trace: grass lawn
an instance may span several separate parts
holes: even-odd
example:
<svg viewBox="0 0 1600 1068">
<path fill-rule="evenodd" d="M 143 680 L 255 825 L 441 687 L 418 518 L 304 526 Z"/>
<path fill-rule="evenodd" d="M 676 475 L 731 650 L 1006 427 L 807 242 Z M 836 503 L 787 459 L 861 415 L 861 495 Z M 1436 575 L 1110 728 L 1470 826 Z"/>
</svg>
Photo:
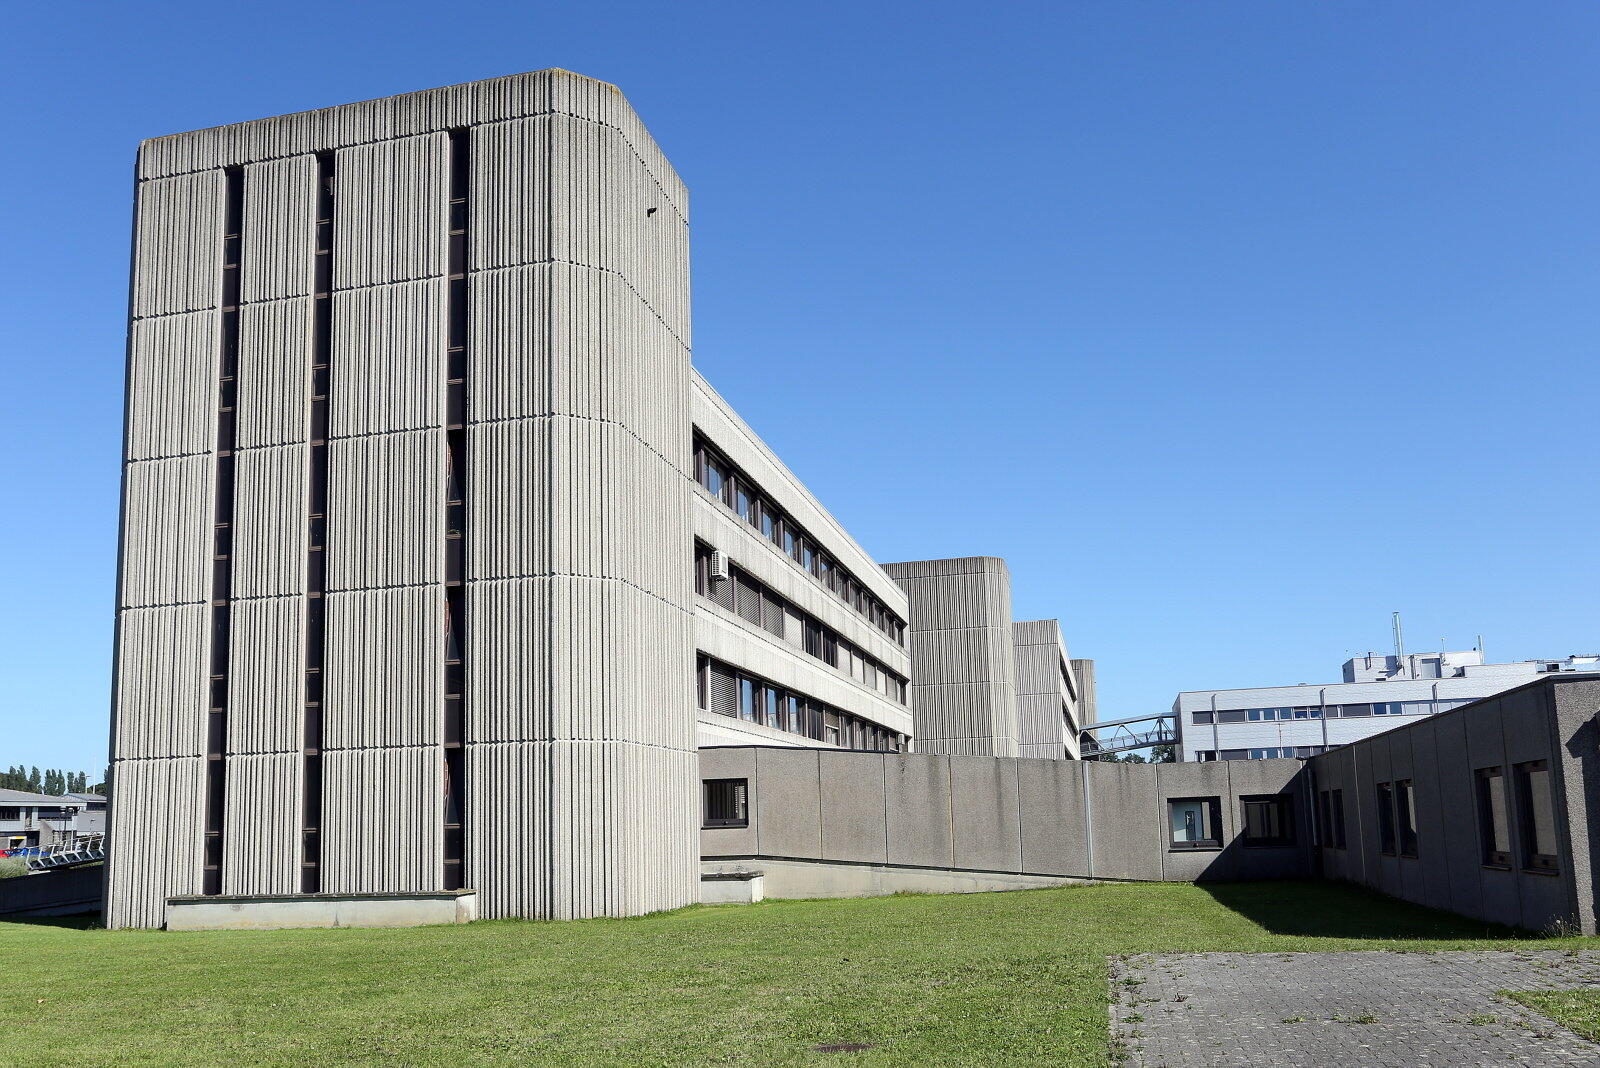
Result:
<svg viewBox="0 0 1600 1068">
<path fill-rule="evenodd" d="M 1549 1017 L 1566 1028 L 1592 1041 L 1600 1042 L 1600 991 L 1534 991 L 1530 992 L 1506 992 L 1505 996 Z"/>
<path fill-rule="evenodd" d="M 6 1061 L 80 1064 L 357 1061 L 389 1064 L 549 1060 L 578 1063 L 1037 1062 L 1096 1064 L 1108 1061 L 1106 955 L 1154 951 L 1260 951 L 1594 946 L 1594 939 L 1539 940 L 1327 883 L 1255 883 L 1226 885 L 1120 884 L 1015 892 L 697 907 L 635 919 L 550 923 L 503 921 L 420 929 L 254 932 L 110 932 L 45 922 L 0 924 L 0 1007 L 7 1024 Z M 861 1052 L 820 1052 L 814 1047 L 836 1043 L 871 1044 Z"/>
</svg>

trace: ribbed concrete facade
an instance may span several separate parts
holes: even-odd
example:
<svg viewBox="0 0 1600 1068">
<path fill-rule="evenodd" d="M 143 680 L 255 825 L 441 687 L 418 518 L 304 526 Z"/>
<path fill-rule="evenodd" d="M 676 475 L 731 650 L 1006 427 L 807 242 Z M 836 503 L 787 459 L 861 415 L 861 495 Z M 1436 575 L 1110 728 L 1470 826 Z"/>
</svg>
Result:
<svg viewBox="0 0 1600 1068">
<path fill-rule="evenodd" d="M 910 609 L 911 699 L 916 718 L 916 751 L 927 754 L 1013 757 L 1019 755 L 1016 667 L 1012 635 L 1010 579 L 1004 560 L 994 557 L 970 557 L 886 564 L 884 570 L 906 591 Z"/>
<path fill-rule="evenodd" d="M 1079 697 L 1058 620 L 1016 621 L 1012 628 L 1016 668 L 1020 756 L 1047 759 L 1079 759 Z"/>
<path fill-rule="evenodd" d="M 440 890 L 452 881 L 479 889 L 484 916 L 629 915 L 696 899 L 691 601 L 689 323 L 686 197 L 682 184 L 616 89 L 566 72 L 546 71 L 155 139 L 139 151 L 112 759 L 116 799 L 109 874 L 109 926 L 159 926 L 169 895 Z"/>
</svg>

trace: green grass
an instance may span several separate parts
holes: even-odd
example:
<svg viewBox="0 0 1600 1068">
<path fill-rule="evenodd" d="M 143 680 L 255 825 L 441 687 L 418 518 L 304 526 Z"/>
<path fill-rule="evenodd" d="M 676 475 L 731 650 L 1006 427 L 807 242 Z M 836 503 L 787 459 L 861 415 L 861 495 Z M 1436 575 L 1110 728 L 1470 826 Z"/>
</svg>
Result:
<svg viewBox="0 0 1600 1068">
<path fill-rule="evenodd" d="M 1531 992 L 1503 992 L 1504 996 L 1548 1017 L 1572 1031 L 1592 1041 L 1600 1042 L 1600 991 L 1535 991 Z"/>
<path fill-rule="evenodd" d="M 1107 885 L 1009 893 L 816 901 L 773 901 L 754 906 L 699 907 L 634 919 L 543 923 L 504 921 L 421 929 L 255 932 L 112 932 L 45 923 L 0 924 L 0 1010 L 7 1021 L 6 1061 L 87 1064 L 347 1061 L 390 1064 L 556 1061 L 567 1063 L 993 1063 L 1003 1061 L 1098 1064 L 1107 1062 L 1107 955 L 1144 952 L 1570 947 L 1595 940 L 1538 940 L 1330 884 L 1255 883 L 1205 887 L 1182 884 Z M 816 1046 L 865 1043 L 867 1050 L 823 1052 Z"/>
</svg>

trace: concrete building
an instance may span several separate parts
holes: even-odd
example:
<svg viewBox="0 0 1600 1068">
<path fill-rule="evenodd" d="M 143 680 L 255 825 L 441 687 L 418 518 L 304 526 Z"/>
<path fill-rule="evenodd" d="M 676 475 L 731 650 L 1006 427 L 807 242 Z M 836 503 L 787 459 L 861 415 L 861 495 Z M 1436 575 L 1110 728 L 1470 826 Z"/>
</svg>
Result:
<svg viewBox="0 0 1600 1068">
<path fill-rule="evenodd" d="M 174 899 L 280 900 L 286 895 L 433 895 L 475 888 L 481 916 L 567 917 L 640 913 L 695 901 L 695 748 L 707 743 L 905 752 L 914 743 L 908 597 L 690 365 L 686 190 L 615 87 L 563 71 L 544 71 L 149 140 L 138 156 L 112 757 L 115 792 L 108 889 L 110 926 L 159 926 Z M 1011 749 L 1017 740 L 1008 599 L 990 649 Z"/>
<path fill-rule="evenodd" d="M 477 890 L 483 915 L 560 917 L 640 913 L 695 901 L 692 462 L 687 198 L 682 183 L 616 88 L 563 71 L 544 71 L 153 139 L 138 154 L 118 618 L 108 925 L 159 926 L 171 896 Z"/>
<path fill-rule="evenodd" d="M 918 752 L 947 755 L 1017 756 L 1020 738 L 1009 572 L 1004 561 L 994 556 L 890 563 L 884 569 L 907 593 L 911 617 L 909 635 L 912 675 L 911 700 L 918 713 Z"/>
<path fill-rule="evenodd" d="M 1309 757 L 1521 685 L 1543 674 L 1595 670 L 1600 657 L 1584 656 L 1503 664 L 1485 664 L 1480 651 L 1399 655 L 1368 653 L 1344 662 L 1341 683 L 1180 692 L 1173 706 L 1179 734 L 1179 759 L 1189 761 Z"/>
<path fill-rule="evenodd" d="M 1080 679 L 1072 664 L 1089 662 L 1070 660 L 1058 620 L 1015 622 L 1013 628 L 1019 725 L 1018 756 L 1048 759 L 1080 759 L 1080 729 L 1087 721 L 1079 689 Z"/>
</svg>

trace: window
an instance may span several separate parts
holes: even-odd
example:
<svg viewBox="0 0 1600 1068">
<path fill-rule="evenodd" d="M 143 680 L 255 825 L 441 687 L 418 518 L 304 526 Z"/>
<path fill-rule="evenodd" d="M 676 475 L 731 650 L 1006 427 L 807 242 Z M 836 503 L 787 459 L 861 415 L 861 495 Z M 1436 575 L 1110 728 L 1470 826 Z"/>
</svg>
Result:
<svg viewBox="0 0 1600 1068">
<path fill-rule="evenodd" d="M 1242 834 L 1243 844 L 1247 847 L 1279 847 L 1292 845 L 1295 841 L 1293 807 L 1289 795 L 1276 795 L 1241 796 Z"/>
<path fill-rule="evenodd" d="M 1216 751 L 1212 750 L 1196 750 L 1195 757 L 1197 761 L 1202 762 L 1214 761 L 1216 758 Z"/>
<path fill-rule="evenodd" d="M 748 779 L 735 779 L 703 780 L 703 828 L 748 827 Z"/>
<path fill-rule="evenodd" d="M 1246 759 L 1248 756 L 1248 751 L 1244 749 L 1225 749 L 1220 751 L 1219 756 L 1220 760 L 1233 760 Z"/>
<path fill-rule="evenodd" d="M 1380 840 L 1380 853 L 1392 856 L 1396 854 L 1396 835 L 1395 828 L 1392 783 L 1382 782 L 1376 785 L 1377 812 L 1379 824 Z"/>
<path fill-rule="evenodd" d="M 1399 827 L 1399 852 L 1401 856 L 1415 858 L 1418 854 L 1414 792 L 1411 780 L 1396 780 L 1395 785 L 1395 801 Z"/>
<path fill-rule="evenodd" d="M 1505 779 L 1501 766 L 1480 768 L 1475 772 L 1476 798 L 1482 863 L 1488 867 L 1510 868 L 1510 846 Z"/>
<path fill-rule="evenodd" d="M 1224 710 L 1216 713 L 1216 722 L 1221 723 L 1230 723 L 1245 722 L 1246 710 Z"/>
<path fill-rule="evenodd" d="M 20 807 L 0 807 L 0 820 L 16 820 L 21 819 L 21 811 Z"/>
<path fill-rule="evenodd" d="M 1332 827 L 1333 834 L 1332 842 L 1335 847 L 1341 849 L 1346 849 L 1346 835 L 1345 814 L 1342 796 L 1342 789 L 1335 789 L 1330 792 Z"/>
<path fill-rule="evenodd" d="M 1522 844 L 1523 868 L 1528 871 L 1553 873 L 1558 870 L 1555 819 L 1553 805 L 1552 781 L 1547 760 L 1515 764 L 1513 768 Z"/>
<path fill-rule="evenodd" d="M 750 678 L 740 677 L 738 681 L 738 705 L 740 717 L 748 721 L 754 721 L 756 717 L 756 683 Z"/>
<path fill-rule="evenodd" d="M 1209 711 L 1197 711 L 1192 714 L 1192 722 L 1197 725 L 1210 724 L 1213 722 L 1213 713 Z"/>
<path fill-rule="evenodd" d="M 1221 822 L 1220 797 L 1207 797 L 1170 799 L 1168 805 L 1171 850 L 1212 850 L 1221 848 Z"/>
</svg>

